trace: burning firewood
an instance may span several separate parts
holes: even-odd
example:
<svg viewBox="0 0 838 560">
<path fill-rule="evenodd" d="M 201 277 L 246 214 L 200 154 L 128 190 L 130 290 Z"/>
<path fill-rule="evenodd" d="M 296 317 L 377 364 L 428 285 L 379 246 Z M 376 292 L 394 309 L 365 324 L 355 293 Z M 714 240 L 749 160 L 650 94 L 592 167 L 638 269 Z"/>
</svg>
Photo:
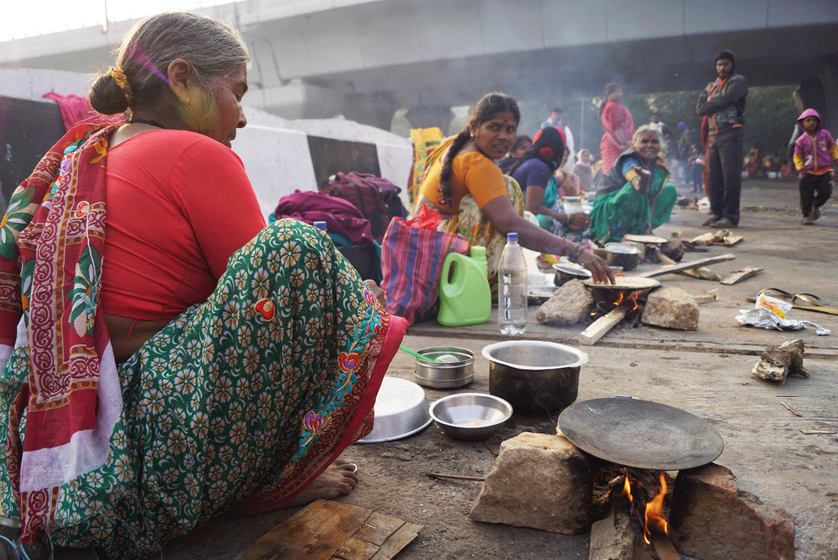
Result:
<svg viewBox="0 0 838 560">
<path fill-rule="evenodd" d="M 672 479 L 664 472 L 633 468 L 613 464 L 597 471 L 594 482 L 594 501 L 607 508 L 603 518 L 592 525 L 589 560 L 619 560 L 637 558 L 637 551 L 650 551 L 654 548 L 658 558 L 665 560 L 681 558 L 667 536 L 668 501 L 671 497 Z"/>
<path fill-rule="evenodd" d="M 628 496 L 618 490 L 613 493 L 607 515 L 602 519 L 592 524 L 590 537 L 589 560 L 631 560 L 633 556 L 634 542 L 634 534 L 630 514 Z"/>
<path fill-rule="evenodd" d="M 593 345 L 615 325 L 623 319 L 629 311 L 627 307 L 620 306 L 615 308 L 611 311 L 598 319 L 580 334 L 580 343 L 587 345 Z"/>
<path fill-rule="evenodd" d="M 755 377 L 771 381 L 784 382 L 788 375 L 797 375 L 808 378 L 810 373 L 803 367 L 804 342 L 800 339 L 785 342 L 780 347 L 769 347 L 762 355 L 760 359 L 753 368 L 752 373 Z"/>
</svg>

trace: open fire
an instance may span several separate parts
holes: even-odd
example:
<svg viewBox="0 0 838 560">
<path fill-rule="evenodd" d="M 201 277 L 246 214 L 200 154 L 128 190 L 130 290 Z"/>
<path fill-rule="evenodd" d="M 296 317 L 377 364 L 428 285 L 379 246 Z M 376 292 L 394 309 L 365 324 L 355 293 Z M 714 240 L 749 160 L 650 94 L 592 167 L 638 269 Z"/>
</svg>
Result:
<svg viewBox="0 0 838 560">
<path fill-rule="evenodd" d="M 618 290 L 615 295 L 616 299 L 607 298 L 602 298 L 596 301 L 595 307 L 591 314 L 592 317 L 598 317 L 608 313 L 617 308 L 625 308 L 627 317 L 639 316 L 643 309 L 643 302 L 647 294 L 645 290 L 628 291 L 624 290 Z"/>
<path fill-rule="evenodd" d="M 659 534 L 668 534 L 668 525 L 666 520 L 663 515 L 663 502 L 666 495 L 667 487 L 666 480 L 664 474 L 660 472 L 660 491 L 651 502 L 647 503 L 645 508 L 644 525 L 644 539 L 647 544 L 651 544 L 652 530 Z"/>
<path fill-rule="evenodd" d="M 592 550 L 598 550 L 589 557 L 595 560 L 610 558 L 631 558 L 634 550 L 634 558 L 658 558 L 662 560 L 676 560 L 681 558 L 668 536 L 668 522 L 669 502 L 672 485 L 665 472 L 624 466 L 613 463 L 597 471 L 594 496 L 603 518 L 592 527 Z M 619 548 L 625 552 L 615 555 L 614 551 Z"/>
</svg>

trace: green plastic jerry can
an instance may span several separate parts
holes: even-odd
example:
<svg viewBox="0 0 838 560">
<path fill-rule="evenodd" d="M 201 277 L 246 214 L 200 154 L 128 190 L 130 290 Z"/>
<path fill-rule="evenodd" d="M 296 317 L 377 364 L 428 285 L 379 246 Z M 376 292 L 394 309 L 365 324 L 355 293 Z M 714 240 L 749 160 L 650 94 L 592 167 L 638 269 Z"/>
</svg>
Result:
<svg viewBox="0 0 838 560">
<path fill-rule="evenodd" d="M 444 260 L 439 290 L 440 300 L 440 310 L 437 317 L 439 323 L 446 326 L 462 326 L 480 324 L 488 322 L 491 311 L 491 292 L 488 280 L 486 253 L 485 247 L 472 246 L 468 257 L 458 253 L 449 253 Z"/>
</svg>

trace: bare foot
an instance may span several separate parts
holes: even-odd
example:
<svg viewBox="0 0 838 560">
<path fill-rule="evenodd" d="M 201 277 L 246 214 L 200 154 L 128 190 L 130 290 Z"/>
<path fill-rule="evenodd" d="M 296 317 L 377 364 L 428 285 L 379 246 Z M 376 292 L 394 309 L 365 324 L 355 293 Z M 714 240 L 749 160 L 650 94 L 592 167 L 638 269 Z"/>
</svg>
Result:
<svg viewBox="0 0 838 560">
<path fill-rule="evenodd" d="M 356 464 L 340 460 L 336 460 L 304 490 L 294 498 L 280 503 L 277 509 L 299 507 L 319 499 L 332 499 L 342 495 L 347 495 L 356 487 L 358 479 Z"/>
</svg>

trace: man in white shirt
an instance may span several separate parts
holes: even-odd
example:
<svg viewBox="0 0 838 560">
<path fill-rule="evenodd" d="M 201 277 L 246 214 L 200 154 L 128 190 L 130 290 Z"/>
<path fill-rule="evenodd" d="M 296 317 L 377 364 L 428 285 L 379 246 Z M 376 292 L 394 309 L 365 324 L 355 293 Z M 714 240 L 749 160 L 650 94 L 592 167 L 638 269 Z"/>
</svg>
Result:
<svg viewBox="0 0 838 560">
<path fill-rule="evenodd" d="M 575 144 L 573 135 L 570 128 L 567 125 L 567 119 L 562 115 L 560 118 L 561 127 L 565 134 L 565 140 L 566 138 L 565 146 L 569 153 L 567 161 L 563 167 L 566 172 L 570 173 L 576 162 Z"/>
<path fill-rule="evenodd" d="M 552 127 L 556 127 L 560 126 L 560 122 L 563 116 L 563 112 L 561 108 L 557 106 L 552 111 L 549 118 L 541 124 L 540 128 Z"/>
</svg>

